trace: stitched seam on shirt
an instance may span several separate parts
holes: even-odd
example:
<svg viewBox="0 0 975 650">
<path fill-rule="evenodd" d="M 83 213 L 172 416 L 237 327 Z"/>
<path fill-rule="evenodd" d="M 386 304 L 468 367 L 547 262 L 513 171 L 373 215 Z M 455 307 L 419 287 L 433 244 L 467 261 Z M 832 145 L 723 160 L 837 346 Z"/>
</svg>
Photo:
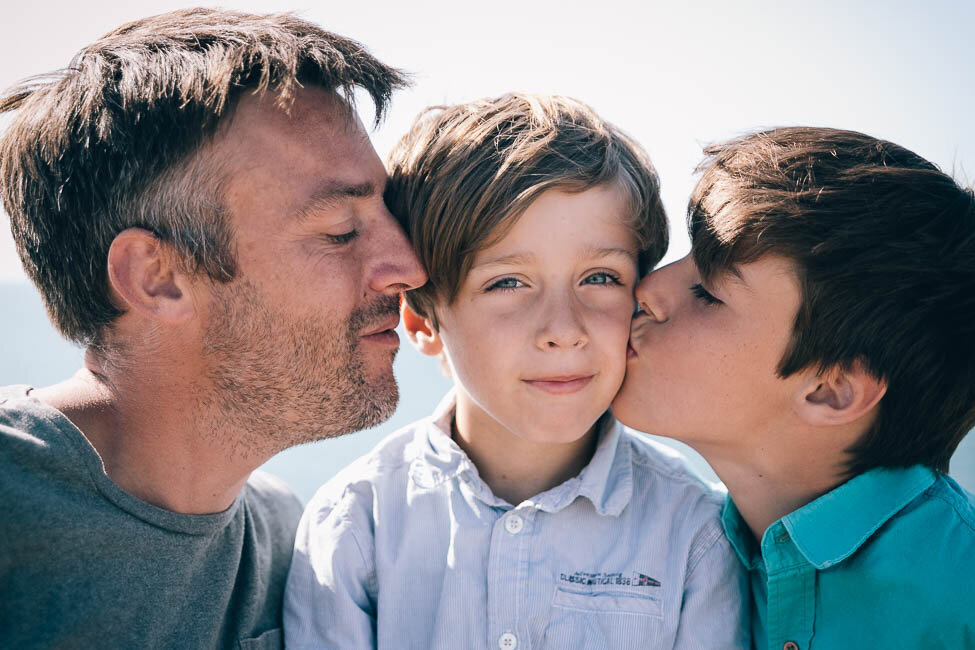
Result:
<svg viewBox="0 0 975 650">
<path fill-rule="evenodd" d="M 378 580 L 376 570 L 375 562 L 370 563 L 366 555 L 363 550 L 359 537 L 356 533 L 356 526 L 346 507 L 338 513 L 340 521 L 347 523 L 349 532 L 362 560 L 364 566 L 368 567 L 368 571 L 367 578 L 369 582 L 370 591 L 374 594 L 378 594 Z"/>
<path fill-rule="evenodd" d="M 954 494 L 949 492 L 951 499 L 943 493 L 946 488 L 942 485 L 939 489 L 939 482 L 937 481 L 925 492 L 929 497 L 938 499 L 947 504 L 956 514 L 961 521 L 975 534 L 975 521 L 971 520 L 968 513 L 958 507 L 957 500 Z"/>
<path fill-rule="evenodd" d="M 714 527 L 702 543 L 698 545 L 697 550 L 693 551 L 688 561 L 688 568 L 687 577 L 691 576 L 706 554 L 715 547 L 716 543 L 723 537 L 723 533 L 719 527 Z"/>
</svg>

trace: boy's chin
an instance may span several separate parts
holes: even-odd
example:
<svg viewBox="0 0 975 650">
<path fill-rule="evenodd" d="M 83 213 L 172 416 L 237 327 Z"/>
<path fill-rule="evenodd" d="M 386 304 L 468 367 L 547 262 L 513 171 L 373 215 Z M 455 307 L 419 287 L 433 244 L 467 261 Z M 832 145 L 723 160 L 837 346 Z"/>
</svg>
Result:
<svg viewBox="0 0 975 650">
<path fill-rule="evenodd" d="M 599 418 L 596 418 L 590 426 L 583 428 L 579 425 L 580 420 L 562 421 L 558 419 L 534 423 L 516 433 L 521 438 L 539 444 L 562 445 L 569 445 L 589 436 L 594 433 L 595 425 Z"/>
</svg>

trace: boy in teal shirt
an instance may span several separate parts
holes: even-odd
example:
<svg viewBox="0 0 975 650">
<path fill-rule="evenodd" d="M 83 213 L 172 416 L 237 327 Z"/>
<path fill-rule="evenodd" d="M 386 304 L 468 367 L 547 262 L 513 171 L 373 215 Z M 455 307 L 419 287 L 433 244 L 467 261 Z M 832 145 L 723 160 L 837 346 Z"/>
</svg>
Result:
<svg viewBox="0 0 975 650">
<path fill-rule="evenodd" d="M 975 422 L 975 197 L 926 160 L 897 145 L 852 132 L 812 128 L 786 128 L 753 134 L 708 148 L 689 207 L 690 255 L 645 277 L 635 292 L 641 309 L 634 318 L 626 379 L 613 407 L 618 419 L 634 428 L 683 440 L 704 455 L 730 491 L 723 515 L 725 531 L 752 579 L 754 644 L 760 649 L 889 648 L 975 648 L 975 500 L 946 475 L 949 458 Z"/>
</svg>

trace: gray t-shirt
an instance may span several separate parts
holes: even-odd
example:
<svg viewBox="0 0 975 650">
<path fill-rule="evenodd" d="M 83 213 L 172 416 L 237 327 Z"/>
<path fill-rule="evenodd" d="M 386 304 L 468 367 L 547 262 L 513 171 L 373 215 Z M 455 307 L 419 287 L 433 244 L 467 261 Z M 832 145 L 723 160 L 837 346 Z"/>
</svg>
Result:
<svg viewBox="0 0 975 650">
<path fill-rule="evenodd" d="M 279 480 L 256 472 L 227 511 L 206 515 L 183 515 L 152 506 L 123 491 L 105 475 L 100 457 L 81 432 L 58 411 L 31 397 L 27 386 L 0 387 L 0 648 L 237 648 L 249 650 L 281 647 L 281 603 L 301 504 Z"/>
</svg>

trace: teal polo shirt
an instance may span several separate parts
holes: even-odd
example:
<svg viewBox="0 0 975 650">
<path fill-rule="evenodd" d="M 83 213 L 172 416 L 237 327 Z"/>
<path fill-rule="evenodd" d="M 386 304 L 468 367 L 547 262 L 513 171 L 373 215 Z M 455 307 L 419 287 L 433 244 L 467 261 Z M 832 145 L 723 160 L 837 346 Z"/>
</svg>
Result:
<svg viewBox="0 0 975 650">
<path fill-rule="evenodd" d="M 965 491 L 952 479 L 920 465 L 905 469 L 877 469 L 861 474 L 769 526 L 758 545 L 731 499 L 726 502 L 722 516 L 725 532 L 749 573 L 752 590 L 752 627 L 754 647 L 760 650 L 816 650 L 858 648 L 903 648 L 908 649 L 975 648 L 975 496 Z"/>
</svg>

